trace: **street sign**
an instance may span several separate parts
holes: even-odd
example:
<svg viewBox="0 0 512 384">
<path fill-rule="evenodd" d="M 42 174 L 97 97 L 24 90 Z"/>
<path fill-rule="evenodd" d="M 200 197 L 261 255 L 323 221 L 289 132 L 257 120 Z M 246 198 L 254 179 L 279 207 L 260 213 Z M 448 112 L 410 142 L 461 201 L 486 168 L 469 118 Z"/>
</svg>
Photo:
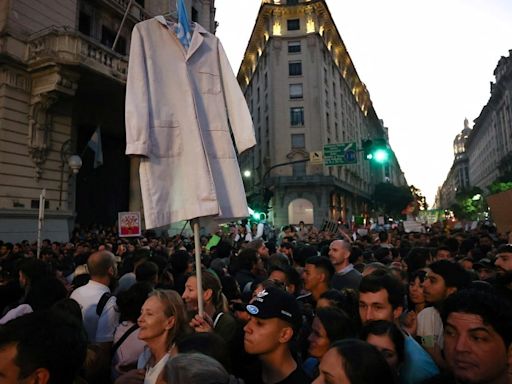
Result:
<svg viewBox="0 0 512 384">
<path fill-rule="evenodd" d="M 312 151 L 313 152 L 310 152 L 309 160 L 310 158 L 310 163 L 315 165 L 322 164 L 323 164 L 323 152 L 321 151 Z"/>
<path fill-rule="evenodd" d="M 327 166 L 335 166 L 349 164 L 353 164 L 357 163 L 357 148 L 355 142 L 349 142 L 351 143 L 329 144 L 324 145 L 323 151 L 324 165 Z"/>
</svg>

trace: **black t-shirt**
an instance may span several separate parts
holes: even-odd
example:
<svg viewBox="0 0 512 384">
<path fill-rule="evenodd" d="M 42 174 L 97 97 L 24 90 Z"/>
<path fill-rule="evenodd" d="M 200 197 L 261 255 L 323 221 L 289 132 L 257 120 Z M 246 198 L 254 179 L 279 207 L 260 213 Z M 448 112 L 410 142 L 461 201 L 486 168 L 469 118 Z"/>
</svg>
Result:
<svg viewBox="0 0 512 384">
<path fill-rule="evenodd" d="M 297 368 L 287 377 L 283 380 L 275 384 L 310 384 L 311 380 L 299 365 L 297 365 Z"/>
</svg>

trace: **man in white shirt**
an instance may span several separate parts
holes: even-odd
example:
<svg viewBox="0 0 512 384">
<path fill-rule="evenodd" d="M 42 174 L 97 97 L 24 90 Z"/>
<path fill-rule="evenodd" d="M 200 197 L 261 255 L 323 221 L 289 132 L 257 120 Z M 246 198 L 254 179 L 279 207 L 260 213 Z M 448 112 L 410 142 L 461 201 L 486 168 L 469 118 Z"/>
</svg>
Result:
<svg viewBox="0 0 512 384">
<path fill-rule="evenodd" d="M 115 311 L 116 302 L 116 298 L 112 295 L 106 303 L 100 315 L 97 314 L 97 307 L 100 300 L 105 293 L 110 293 L 110 286 L 115 280 L 117 273 L 115 257 L 110 251 L 99 251 L 92 254 L 89 258 L 87 263 L 90 275 L 90 281 L 85 285 L 74 290 L 70 297 L 79 303 L 82 313 L 84 326 L 87 332 L 90 343 L 102 345 L 109 348 L 112 342 L 115 328 L 118 324 L 119 314 Z"/>
</svg>

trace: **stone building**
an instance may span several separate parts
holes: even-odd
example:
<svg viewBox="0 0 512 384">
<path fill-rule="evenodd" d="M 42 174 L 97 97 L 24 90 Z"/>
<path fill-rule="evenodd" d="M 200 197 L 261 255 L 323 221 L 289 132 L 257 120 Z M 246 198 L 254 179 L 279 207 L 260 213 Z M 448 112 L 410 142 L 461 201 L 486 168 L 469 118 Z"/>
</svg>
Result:
<svg viewBox="0 0 512 384">
<path fill-rule="evenodd" d="M 464 128 L 455 138 L 453 144 L 454 156 L 454 160 L 449 172 L 442 186 L 438 191 L 435 204 L 436 208 L 444 208 L 446 209 L 456 202 L 456 193 L 470 188 L 469 177 L 469 164 L 466 148 L 466 143 L 471 133 L 468 120 L 464 119 Z"/>
<path fill-rule="evenodd" d="M 373 107 L 368 90 L 360 78 L 324 0 L 263 0 L 238 75 L 238 79 L 253 117 L 258 145 L 252 152 L 241 159 L 241 169 L 251 171 L 251 176 L 246 181 L 250 205 L 270 198 L 270 214 L 275 225 L 303 222 L 319 225 L 326 219 L 349 221 L 356 215 L 367 215 L 375 183 L 386 181 L 405 186 L 406 182 L 395 155 L 387 165 L 378 165 L 364 160 L 360 151 L 362 140 L 369 138 L 387 138 L 387 131 Z M 312 151 L 322 151 L 324 144 L 355 143 L 357 163 L 331 167 L 306 161 Z M 289 165 L 278 165 L 293 162 Z"/>
<path fill-rule="evenodd" d="M 470 185 L 479 187 L 485 191 L 487 187 L 499 178 L 508 175 L 509 180 L 512 180 L 512 49 L 507 57 L 501 57 L 494 71 L 495 82 L 491 84 L 491 95 L 489 100 L 475 120 L 473 130 L 467 142 L 467 148 L 469 163 Z"/>
<path fill-rule="evenodd" d="M 140 210 L 140 193 L 137 161 L 125 157 L 124 100 L 131 29 L 138 22 L 158 14 L 176 15 L 174 1 L 150 0 L 4 0 L 0 5 L 0 239 L 15 241 L 35 238 L 40 192 L 46 190 L 45 236 L 55 240 L 66 240 L 75 223 L 113 225 L 117 217 L 117 212 L 130 209 Z M 189 15 L 212 33 L 216 29 L 214 0 L 186 0 Z M 100 125 L 104 159 L 103 166 L 93 168 L 93 154 L 87 147 L 87 142 Z M 74 154 L 81 156 L 82 166 L 76 175 L 69 168 L 69 157 Z M 115 50 L 111 49 L 117 36 Z"/>
</svg>

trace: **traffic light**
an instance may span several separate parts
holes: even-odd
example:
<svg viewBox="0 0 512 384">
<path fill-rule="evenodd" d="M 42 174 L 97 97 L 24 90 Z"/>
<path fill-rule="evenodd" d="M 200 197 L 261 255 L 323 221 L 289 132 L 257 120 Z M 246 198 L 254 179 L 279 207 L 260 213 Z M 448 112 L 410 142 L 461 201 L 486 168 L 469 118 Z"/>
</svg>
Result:
<svg viewBox="0 0 512 384">
<path fill-rule="evenodd" d="M 389 161 L 390 154 L 390 150 L 385 139 L 375 139 L 373 140 L 372 151 L 372 159 L 377 162 L 380 163 L 385 163 Z"/>
<path fill-rule="evenodd" d="M 365 159 L 370 160 L 373 158 L 372 149 L 372 140 L 368 139 L 366 139 L 362 141 L 362 146 L 364 153 L 364 155 Z"/>
<path fill-rule="evenodd" d="M 362 141 L 362 147 L 364 154 L 365 159 L 374 161 L 378 163 L 385 163 L 389 160 L 390 154 L 390 150 L 385 139 L 379 138 L 374 139 L 366 139 Z"/>
</svg>

